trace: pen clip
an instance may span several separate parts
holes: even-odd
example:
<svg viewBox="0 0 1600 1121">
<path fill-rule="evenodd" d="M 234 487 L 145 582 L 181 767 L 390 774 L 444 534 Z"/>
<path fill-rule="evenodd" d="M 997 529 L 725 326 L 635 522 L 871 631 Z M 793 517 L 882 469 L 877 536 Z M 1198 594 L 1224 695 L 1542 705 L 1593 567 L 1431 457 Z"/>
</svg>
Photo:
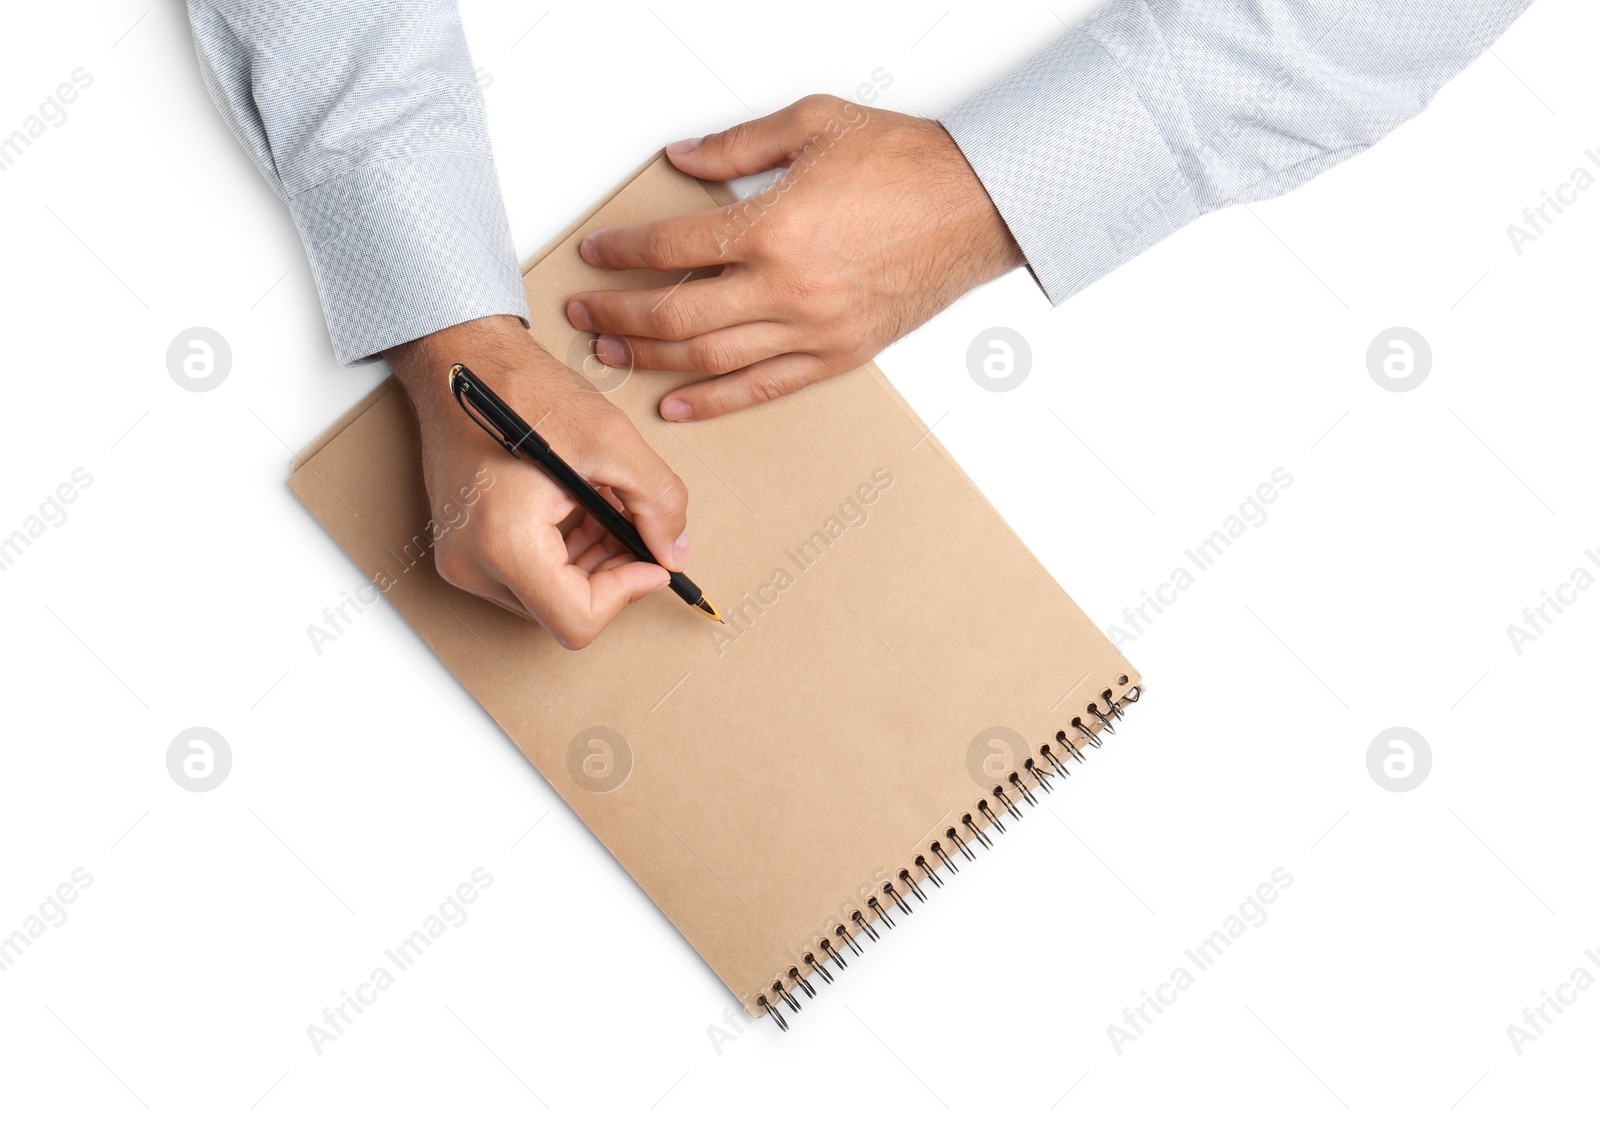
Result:
<svg viewBox="0 0 1600 1121">
<path fill-rule="evenodd" d="M 470 371 L 457 362 L 449 371 L 449 384 L 452 394 L 460 406 L 475 423 L 493 438 L 506 450 L 516 458 L 522 458 L 517 450 L 514 442 L 504 433 L 496 429 L 478 406 L 468 400 L 468 393 L 477 384 L 470 380 Z"/>
</svg>

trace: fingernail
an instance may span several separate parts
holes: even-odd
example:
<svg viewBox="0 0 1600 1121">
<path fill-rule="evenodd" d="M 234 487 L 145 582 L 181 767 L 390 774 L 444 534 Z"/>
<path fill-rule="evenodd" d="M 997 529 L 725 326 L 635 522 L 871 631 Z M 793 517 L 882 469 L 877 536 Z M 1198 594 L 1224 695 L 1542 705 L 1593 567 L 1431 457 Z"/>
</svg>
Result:
<svg viewBox="0 0 1600 1121">
<path fill-rule="evenodd" d="M 676 539 L 674 546 L 674 558 L 676 566 L 681 570 L 687 562 L 690 547 L 687 530 Z"/>
<path fill-rule="evenodd" d="M 584 239 L 580 246 L 580 256 L 588 263 L 597 267 L 600 263 L 597 250 L 594 243 L 594 234 Z"/>
<path fill-rule="evenodd" d="M 626 348 L 621 340 L 615 336 L 603 335 L 596 342 L 596 353 L 602 362 L 611 367 L 618 368 L 627 364 Z"/>
<path fill-rule="evenodd" d="M 670 398 L 662 402 L 661 409 L 661 414 L 664 419 L 671 421 L 678 421 L 687 420 L 691 416 L 692 410 L 688 402 L 682 399 Z"/>
<path fill-rule="evenodd" d="M 671 577 L 670 572 L 661 569 L 661 573 L 656 582 L 652 590 L 659 590 L 665 587 L 670 583 Z"/>
<path fill-rule="evenodd" d="M 574 327 L 580 330 L 587 331 L 593 330 L 592 322 L 587 307 L 583 302 L 575 300 L 569 303 L 568 312 L 569 320 Z"/>
<path fill-rule="evenodd" d="M 692 151 L 699 147 L 702 141 L 698 139 L 691 139 L 681 140 L 668 145 L 666 151 L 671 154 L 678 155 L 684 154 Z"/>
</svg>

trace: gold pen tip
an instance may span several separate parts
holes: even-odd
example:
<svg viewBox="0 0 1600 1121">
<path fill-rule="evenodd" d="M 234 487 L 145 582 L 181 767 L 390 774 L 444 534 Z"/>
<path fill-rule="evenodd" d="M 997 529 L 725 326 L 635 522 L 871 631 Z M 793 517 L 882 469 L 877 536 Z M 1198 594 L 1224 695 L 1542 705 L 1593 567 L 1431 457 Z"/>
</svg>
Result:
<svg viewBox="0 0 1600 1121">
<path fill-rule="evenodd" d="M 694 606 L 710 618 L 717 621 L 725 624 L 725 621 L 718 610 L 706 597 L 702 596 Z"/>
</svg>

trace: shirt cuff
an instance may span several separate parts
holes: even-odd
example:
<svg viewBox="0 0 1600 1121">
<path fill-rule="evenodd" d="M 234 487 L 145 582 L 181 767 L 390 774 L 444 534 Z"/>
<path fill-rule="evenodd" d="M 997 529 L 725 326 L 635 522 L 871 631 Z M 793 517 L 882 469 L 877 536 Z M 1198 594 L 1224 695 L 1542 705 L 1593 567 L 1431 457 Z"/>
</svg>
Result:
<svg viewBox="0 0 1600 1121">
<path fill-rule="evenodd" d="M 528 323 L 528 306 L 493 161 L 479 156 L 436 152 L 369 163 L 294 196 L 288 203 L 307 253 L 336 355 L 342 365 L 374 361 L 385 349 L 469 320 L 499 314 L 513 315 Z"/>
<path fill-rule="evenodd" d="M 1200 215 L 1190 184 L 1146 106 L 1102 41 L 1079 27 L 1020 67 L 940 119 L 975 171 L 1019 245 L 1037 282 L 1054 305 L 1058 304 Z"/>
</svg>

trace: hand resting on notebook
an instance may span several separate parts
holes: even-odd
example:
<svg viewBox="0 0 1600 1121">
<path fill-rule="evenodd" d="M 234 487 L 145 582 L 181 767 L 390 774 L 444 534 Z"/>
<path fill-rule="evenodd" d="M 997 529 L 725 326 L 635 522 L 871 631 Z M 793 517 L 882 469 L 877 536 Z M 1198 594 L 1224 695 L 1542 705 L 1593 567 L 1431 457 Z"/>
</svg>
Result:
<svg viewBox="0 0 1600 1121">
<path fill-rule="evenodd" d="M 722 264 L 721 274 L 668 289 L 590 292 L 574 295 L 566 310 L 574 328 L 601 333 L 596 352 L 607 364 L 720 375 L 668 394 L 659 407 L 667 420 L 704 419 L 754 405 L 859 366 L 969 290 L 1024 263 L 1022 254 L 988 195 L 949 134 L 936 122 L 814 95 L 769 116 L 666 149 L 676 167 L 703 180 L 728 180 L 782 166 L 789 172 L 760 196 L 717 210 L 595 232 L 580 247 L 588 263 L 615 269 L 647 268 L 674 271 Z"/>
<path fill-rule="evenodd" d="M 1113 3 L 935 122 L 821 96 L 667 151 L 683 172 L 721 181 L 782 166 L 789 172 L 763 194 L 725 208 L 592 234 L 582 250 L 589 262 L 616 269 L 723 266 L 719 275 L 665 291 L 580 293 L 566 309 L 573 326 L 601 333 L 600 357 L 615 363 L 717 375 L 667 394 L 659 407 L 667 420 L 704 419 L 770 399 L 858 365 L 977 285 L 1025 262 L 1050 302 L 1058 304 L 1207 211 L 1280 194 L 1378 141 L 1496 39 L 1531 0 L 1366 0 L 1330 18 L 1318 0 L 1253 0 L 1248 4 Z M 577 524 L 572 505 L 542 474 L 514 466 L 450 401 L 443 372 L 459 360 L 488 375 L 597 484 L 609 484 L 659 558 L 683 565 L 684 487 L 615 408 L 536 348 L 520 327 L 530 313 L 494 166 L 480 84 L 453 0 L 317 2 L 313 0 L 190 0 L 187 9 L 207 90 L 273 190 L 289 207 L 307 250 L 338 361 L 353 365 L 384 355 L 408 387 L 421 419 L 426 482 L 437 518 L 484 469 L 497 479 L 435 551 L 444 578 L 544 624 L 564 645 L 585 645 L 624 605 L 666 582 L 662 568 L 629 560 L 591 524 Z"/>
<path fill-rule="evenodd" d="M 482 374 L 584 476 L 628 511 L 654 555 L 679 571 L 687 560 L 686 490 L 682 482 L 650 448 L 624 414 L 536 345 L 515 316 L 497 316 L 470 321 L 391 349 L 384 356 L 412 399 L 420 424 L 423 472 L 435 521 L 454 528 L 438 539 L 434 557 L 440 575 L 448 582 L 540 623 L 568 649 L 587 646 L 625 606 L 668 584 L 666 569 L 638 561 L 589 515 L 578 522 L 579 506 L 542 472 L 515 461 L 481 431 L 452 398 L 444 373 L 457 361 Z M 479 496 L 463 521 L 461 501 L 474 489 Z"/>
</svg>

